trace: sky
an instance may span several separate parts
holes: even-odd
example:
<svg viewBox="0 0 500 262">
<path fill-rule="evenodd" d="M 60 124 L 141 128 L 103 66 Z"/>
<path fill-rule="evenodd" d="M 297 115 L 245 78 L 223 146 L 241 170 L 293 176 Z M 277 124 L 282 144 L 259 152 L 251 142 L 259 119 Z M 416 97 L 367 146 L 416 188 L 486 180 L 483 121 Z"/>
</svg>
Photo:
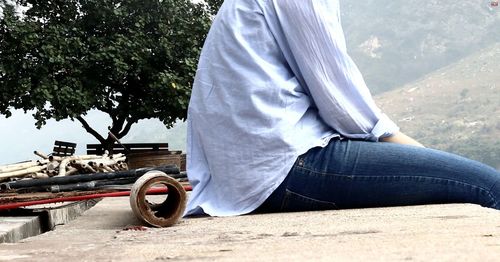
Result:
<svg viewBox="0 0 500 262">
<path fill-rule="evenodd" d="M 55 140 L 57 140 L 77 143 L 77 151 L 79 154 L 84 153 L 85 149 L 84 144 L 89 143 L 97 143 L 96 139 L 85 131 L 78 122 L 73 122 L 69 120 L 65 120 L 58 122 L 51 120 L 47 121 L 47 125 L 40 130 L 35 127 L 35 121 L 31 115 L 32 111 L 25 114 L 22 110 L 16 110 L 11 117 L 7 118 L 0 114 L 0 164 L 4 164 L 11 163 L 33 159 L 38 159 L 33 153 L 34 150 L 38 150 L 47 154 L 51 152 Z M 97 112 L 90 112 L 86 118 L 93 123 L 101 123 L 98 127 L 100 133 L 105 135 L 106 127 L 106 116 Z"/>
</svg>

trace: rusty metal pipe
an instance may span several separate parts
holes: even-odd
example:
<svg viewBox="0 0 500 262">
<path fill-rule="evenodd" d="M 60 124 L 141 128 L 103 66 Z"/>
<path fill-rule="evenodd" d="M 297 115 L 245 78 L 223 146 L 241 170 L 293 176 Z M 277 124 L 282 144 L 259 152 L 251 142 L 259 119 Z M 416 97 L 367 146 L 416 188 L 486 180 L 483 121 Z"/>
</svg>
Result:
<svg viewBox="0 0 500 262">
<path fill-rule="evenodd" d="M 187 197 L 186 192 L 181 184 L 173 178 L 162 172 L 158 171 L 150 171 L 137 180 L 132 187 L 130 197 L 130 204 L 134 213 L 142 222 L 155 227 L 168 227 L 177 223 L 182 216 L 186 207 Z M 149 190 L 157 185 L 162 185 L 168 189 L 168 195 L 165 201 L 159 204 L 152 204 L 146 200 L 146 195 Z"/>
</svg>

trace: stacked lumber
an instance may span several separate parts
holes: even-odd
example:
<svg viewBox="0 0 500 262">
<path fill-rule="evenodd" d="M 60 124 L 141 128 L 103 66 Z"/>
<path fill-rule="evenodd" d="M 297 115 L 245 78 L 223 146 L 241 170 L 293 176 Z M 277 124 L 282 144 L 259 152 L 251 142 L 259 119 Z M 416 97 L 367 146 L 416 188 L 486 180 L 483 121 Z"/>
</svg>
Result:
<svg viewBox="0 0 500 262">
<path fill-rule="evenodd" d="M 64 157 L 56 156 L 48 156 L 40 152 L 36 151 L 34 153 L 42 159 L 38 160 L 34 160 L 13 164 L 0 166 L 0 181 L 19 180 L 17 179 L 29 178 L 33 179 L 46 178 L 57 176 L 69 176 L 78 174 L 101 173 L 128 170 L 128 166 L 125 162 L 126 158 L 124 154 L 118 154 L 110 155 L 106 152 L 102 155 L 91 155 L 69 156 Z"/>
</svg>

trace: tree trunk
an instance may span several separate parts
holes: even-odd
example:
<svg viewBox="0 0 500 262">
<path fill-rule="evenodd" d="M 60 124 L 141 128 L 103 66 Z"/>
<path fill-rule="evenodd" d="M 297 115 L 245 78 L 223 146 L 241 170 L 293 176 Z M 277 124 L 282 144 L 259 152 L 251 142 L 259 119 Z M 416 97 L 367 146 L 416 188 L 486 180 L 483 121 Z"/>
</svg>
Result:
<svg viewBox="0 0 500 262">
<path fill-rule="evenodd" d="M 103 147 L 103 149 L 108 151 L 110 155 L 112 155 L 114 150 L 113 149 L 115 142 L 112 138 L 108 136 L 108 137 L 105 141 L 104 143 L 101 143 Z"/>
<path fill-rule="evenodd" d="M 120 139 L 127 135 L 132 125 L 138 121 L 134 118 L 116 118 L 112 117 L 113 121 L 112 125 L 113 126 L 109 127 L 110 131 L 116 138 L 116 139 Z M 102 144 L 103 150 L 108 150 L 109 154 L 113 154 L 113 148 L 116 141 L 110 134 L 105 138 L 92 128 L 81 116 L 80 116 L 75 118 L 80 121 L 85 130 L 92 135 Z"/>
</svg>

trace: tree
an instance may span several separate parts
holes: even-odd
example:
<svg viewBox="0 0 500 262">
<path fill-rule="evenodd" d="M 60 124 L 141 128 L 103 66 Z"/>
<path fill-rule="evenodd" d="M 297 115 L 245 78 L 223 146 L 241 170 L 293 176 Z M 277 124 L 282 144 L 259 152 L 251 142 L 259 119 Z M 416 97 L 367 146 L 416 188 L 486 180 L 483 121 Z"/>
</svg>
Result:
<svg viewBox="0 0 500 262">
<path fill-rule="evenodd" d="M 208 5 L 208 9 L 211 14 L 214 15 L 215 15 L 221 6 L 224 1 L 225 0 L 205 0 L 205 1 Z"/>
<path fill-rule="evenodd" d="M 128 133 L 132 125 L 141 119 L 158 118 L 169 128 L 177 120 L 186 118 L 187 107 L 198 57 L 213 15 L 222 1 L 218 0 L 196 3 L 188 0 L 16 0 L 15 5 L 25 11 L 21 14 L 16 14 L 16 8 L 6 0 L 0 0 L 3 11 L 0 24 L 0 113 L 10 117 L 12 109 L 34 110 L 35 125 L 40 128 L 50 119 L 60 120 L 68 118 L 78 120 L 86 130 L 110 150 L 114 142 L 111 136 L 102 136 L 83 118 L 89 110 L 96 109 L 108 114 L 111 119 L 110 132 L 120 139 Z"/>
</svg>

